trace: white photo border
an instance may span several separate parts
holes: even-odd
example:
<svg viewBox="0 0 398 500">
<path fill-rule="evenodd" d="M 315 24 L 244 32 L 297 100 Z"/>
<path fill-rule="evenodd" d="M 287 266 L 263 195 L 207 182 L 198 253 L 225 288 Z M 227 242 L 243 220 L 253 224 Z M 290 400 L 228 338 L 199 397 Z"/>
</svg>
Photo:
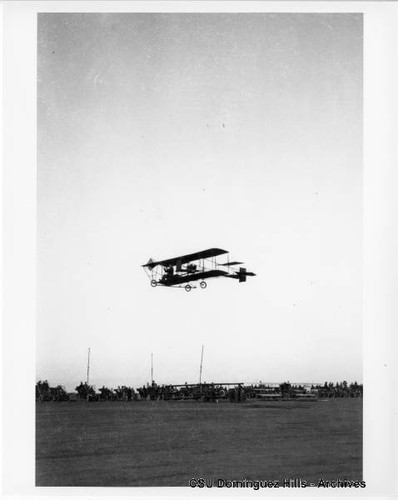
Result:
<svg viewBox="0 0 398 500">
<path fill-rule="evenodd" d="M 3 261 L 2 424 L 2 485 L 4 497 L 56 497 L 65 496 L 98 497 L 133 496 L 151 498 L 206 496 L 230 496 L 271 495 L 268 491 L 216 490 L 202 491 L 180 488 L 35 488 L 35 405 L 33 388 L 35 380 L 36 281 L 36 80 L 37 14 L 47 12 L 309 12 L 364 13 L 364 184 L 363 188 L 364 280 L 363 294 L 364 398 L 364 479 L 368 487 L 359 490 L 273 490 L 271 496 L 390 497 L 397 493 L 397 481 L 394 477 L 397 467 L 397 424 L 398 405 L 395 398 L 397 345 L 394 327 L 398 324 L 394 298 L 398 297 L 396 222 L 398 210 L 398 173 L 397 121 L 398 113 L 397 34 L 398 6 L 395 2 L 233 1 L 181 1 L 172 2 L 142 1 L 83 2 L 79 1 L 2 2 L 3 41 L 3 180 Z"/>
</svg>

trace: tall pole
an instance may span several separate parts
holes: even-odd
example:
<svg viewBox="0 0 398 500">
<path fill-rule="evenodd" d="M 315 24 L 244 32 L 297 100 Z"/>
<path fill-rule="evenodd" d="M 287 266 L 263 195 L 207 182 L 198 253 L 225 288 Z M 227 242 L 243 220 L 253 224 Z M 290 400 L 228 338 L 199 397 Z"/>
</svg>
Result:
<svg viewBox="0 0 398 500">
<path fill-rule="evenodd" d="M 90 348 L 88 348 L 88 354 L 87 371 L 87 385 L 89 385 L 89 376 L 90 360 Z"/>
<path fill-rule="evenodd" d="M 202 376 L 203 357 L 204 353 L 204 345 L 202 345 L 201 357 L 200 368 L 200 373 L 199 384 L 201 384 Z"/>
<path fill-rule="evenodd" d="M 151 384 L 153 384 L 153 353 L 151 353 Z"/>
</svg>

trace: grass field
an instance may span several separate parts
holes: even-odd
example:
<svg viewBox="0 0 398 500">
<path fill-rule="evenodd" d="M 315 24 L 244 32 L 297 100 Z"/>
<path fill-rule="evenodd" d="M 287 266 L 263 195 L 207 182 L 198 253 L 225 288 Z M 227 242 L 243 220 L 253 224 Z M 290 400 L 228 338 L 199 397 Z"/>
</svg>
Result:
<svg viewBox="0 0 398 500">
<path fill-rule="evenodd" d="M 285 478 L 299 478 L 309 481 L 316 481 L 320 478 L 362 480 L 362 399 L 332 399 L 324 402 L 222 403 L 171 402 L 38 403 L 36 409 L 36 486 L 187 486 L 190 478 L 195 477 L 231 479 L 274 480 Z"/>
</svg>

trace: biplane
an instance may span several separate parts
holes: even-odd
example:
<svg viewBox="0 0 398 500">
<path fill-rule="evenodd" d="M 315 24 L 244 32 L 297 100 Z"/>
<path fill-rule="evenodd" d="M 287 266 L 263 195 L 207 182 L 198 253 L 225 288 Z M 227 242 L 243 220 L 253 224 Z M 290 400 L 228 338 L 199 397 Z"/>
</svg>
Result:
<svg viewBox="0 0 398 500">
<path fill-rule="evenodd" d="M 228 255 L 228 251 L 217 248 L 212 248 L 203 251 L 172 258 L 159 261 L 150 260 L 142 266 L 150 279 L 150 283 L 152 287 L 160 286 L 184 288 L 187 292 L 196 287 L 191 284 L 193 282 L 199 282 L 200 287 L 204 290 L 207 286 L 207 280 L 211 278 L 231 278 L 242 282 L 246 281 L 247 276 L 255 276 L 254 272 L 248 272 L 244 267 L 236 267 L 243 264 L 243 262 L 233 261 L 229 261 L 229 255 L 226 262 L 218 263 L 216 258 L 222 255 Z"/>
</svg>

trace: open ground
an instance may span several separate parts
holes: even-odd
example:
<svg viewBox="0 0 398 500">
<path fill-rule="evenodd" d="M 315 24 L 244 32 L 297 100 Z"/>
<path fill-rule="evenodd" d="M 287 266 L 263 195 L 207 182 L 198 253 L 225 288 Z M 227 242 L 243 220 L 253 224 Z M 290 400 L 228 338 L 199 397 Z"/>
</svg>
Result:
<svg viewBox="0 0 398 500">
<path fill-rule="evenodd" d="M 300 478 L 309 482 L 335 479 L 362 480 L 362 398 L 344 398 L 315 402 L 288 401 L 284 402 L 211 403 L 150 401 L 134 402 L 86 402 L 36 403 L 36 486 L 188 486 L 191 478 L 242 480 L 282 480 L 286 478 Z"/>
</svg>

